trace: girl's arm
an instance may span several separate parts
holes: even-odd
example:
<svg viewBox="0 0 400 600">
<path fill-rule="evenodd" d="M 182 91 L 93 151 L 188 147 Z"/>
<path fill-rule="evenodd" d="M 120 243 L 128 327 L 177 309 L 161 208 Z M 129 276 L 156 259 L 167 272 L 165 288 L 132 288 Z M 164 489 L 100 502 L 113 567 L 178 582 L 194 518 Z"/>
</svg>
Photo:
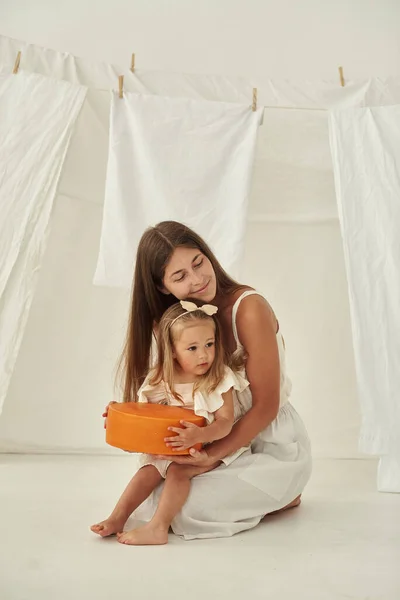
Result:
<svg viewBox="0 0 400 600">
<path fill-rule="evenodd" d="M 280 370 L 279 355 L 276 338 L 277 322 L 272 310 L 266 301 L 260 296 L 252 295 L 242 301 L 237 314 L 237 322 L 238 336 L 247 354 L 246 371 L 252 395 L 252 407 L 233 427 L 229 435 L 209 445 L 206 450 L 211 462 L 216 462 L 249 443 L 276 418 L 279 409 L 280 395 Z"/>
<path fill-rule="evenodd" d="M 231 432 L 234 420 L 233 396 L 232 389 L 222 394 L 224 402 L 223 406 L 214 413 L 215 420 L 211 424 L 204 427 L 199 427 L 192 423 L 184 421 L 180 422 L 183 428 L 168 427 L 168 429 L 178 434 L 173 437 L 165 438 L 166 445 L 176 450 L 180 451 L 191 447 L 198 443 L 205 444 L 221 439 Z"/>
</svg>

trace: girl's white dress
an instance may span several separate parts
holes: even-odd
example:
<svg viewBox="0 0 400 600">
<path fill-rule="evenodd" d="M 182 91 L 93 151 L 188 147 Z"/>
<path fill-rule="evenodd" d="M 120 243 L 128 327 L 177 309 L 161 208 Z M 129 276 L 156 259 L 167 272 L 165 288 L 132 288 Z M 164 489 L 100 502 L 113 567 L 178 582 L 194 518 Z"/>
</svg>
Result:
<svg viewBox="0 0 400 600">
<path fill-rule="evenodd" d="M 241 375 L 233 372 L 229 367 L 225 367 L 225 374 L 223 379 L 212 393 L 207 394 L 197 391 L 193 394 L 194 383 L 175 384 L 175 390 L 181 396 L 182 402 L 173 396 L 168 385 L 162 381 L 156 385 L 149 385 L 150 373 L 138 391 L 138 402 L 162 404 L 190 409 L 197 415 L 204 417 L 208 425 L 214 421 L 214 413 L 223 406 L 223 399 L 222 394 L 232 389 L 240 394 L 249 386 L 249 382 Z M 140 467 L 151 465 L 155 466 L 164 479 L 171 461 L 161 459 L 148 454 L 140 454 L 138 459 Z M 238 396 L 234 394 L 234 418 L 235 422 L 245 413 L 244 409 L 239 401 Z M 250 445 L 240 449 L 222 460 L 227 465 L 250 449 Z"/>
<path fill-rule="evenodd" d="M 309 439 L 304 424 L 289 400 L 292 386 L 286 372 L 285 349 L 281 332 L 277 331 L 277 340 L 280 362 L 280 408 L 276 419 L 252 441 L 251 451 L 245 452 L 229 465 L 223 464 L 213 470 L 192 479 L 190 492 L 187 502 L 172 523 L 173 532 L 187 540 L 200 538 L 227 537 L 255 527 L 266 514 L 277 510 L 287 505 L 302 493 L 310 477 L 312 465 Z M 163 484 L 162 483 L 134 514 L 137 519 L 148 521 L 153 516 Z M 258 292 L 250 290 L 243 293 L 235 303 L 232 313 L 232 326 L 238 349 L 242 347 L 237 333 L 236 318 L 238 308 L 243 299 Z M 251 408 L 252 400 L 250 388 L 235 393 L 242 411 L 246 412 Z"/>
</svg>

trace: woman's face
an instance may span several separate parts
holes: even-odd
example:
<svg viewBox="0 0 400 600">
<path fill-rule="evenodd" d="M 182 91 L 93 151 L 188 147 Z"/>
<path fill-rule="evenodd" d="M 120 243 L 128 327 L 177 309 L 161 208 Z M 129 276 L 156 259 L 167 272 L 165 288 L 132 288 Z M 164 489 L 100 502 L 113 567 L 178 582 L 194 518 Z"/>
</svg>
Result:
<svg viewBox="0 0 400 600">
<path fill-rule="evenodd" d="M 209 303 L 216 297 L 216 279 L 214 270 L 210 261 L 199 249 L 183 247 L 178 247 L 174 251 L 166 268 L 163 283 L 164 288 L 163 292 L 172 294 L 179 300 L 184 300 L 189 298 L 197 300 L 203 303 Z"/>
</svg>

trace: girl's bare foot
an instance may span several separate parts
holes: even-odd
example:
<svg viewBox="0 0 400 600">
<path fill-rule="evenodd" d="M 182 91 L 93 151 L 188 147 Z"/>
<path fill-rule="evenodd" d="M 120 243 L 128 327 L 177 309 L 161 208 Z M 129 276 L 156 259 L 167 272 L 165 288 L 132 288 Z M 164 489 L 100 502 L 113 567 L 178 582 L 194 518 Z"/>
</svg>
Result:
<svg viewBox="0 0 400 600">
<path fill-rule="evenodd" d="M 109 518 L 97 524 L 92 525 L 90 529 L 95 533 L 101 536 L 101 537 L 105 537 L 116 534 L 122 530 L 125 524 L 127 519 L 123 517 L 109 517 Z"/>
<path fill-rule="evenodd" d="M 149 523 L 141 527 L 127 532 L 117 533 L 118 542 L 130 545 L 162 545 L 168 543 L 168 529 L 161 529 Z"/>
</svg>

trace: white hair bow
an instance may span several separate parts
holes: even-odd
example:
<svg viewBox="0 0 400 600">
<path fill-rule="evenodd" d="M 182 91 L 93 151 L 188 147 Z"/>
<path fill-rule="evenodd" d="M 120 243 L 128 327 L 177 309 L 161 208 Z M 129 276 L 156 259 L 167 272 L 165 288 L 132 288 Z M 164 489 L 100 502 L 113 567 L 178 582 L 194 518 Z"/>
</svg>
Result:
<svg viewBox="0 0 400 600">
<path fill-rule="evenodd" d="M 191 312 L 199 310 L 210 316 L 214 315 L 218 311 L 218 307 L 208 304 L 198 307 L 195 303 L 188 301 L 180 301 L 181 307 L 187 311 L 187 312 Z"/>
</svg>

